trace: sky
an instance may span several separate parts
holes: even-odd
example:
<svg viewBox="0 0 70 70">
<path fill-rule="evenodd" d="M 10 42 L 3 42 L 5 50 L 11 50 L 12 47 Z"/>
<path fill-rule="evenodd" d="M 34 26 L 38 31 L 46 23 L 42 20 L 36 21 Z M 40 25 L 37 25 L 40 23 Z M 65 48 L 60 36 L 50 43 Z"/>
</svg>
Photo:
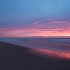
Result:
<svg viewBox="0 0 70 70">
<path fill-rule="evenodd" d="M 32 36 L 70 36 L 70 0 L 0 0 L 0 37 L 22 37 L 29 36 L 27 37 Z"/>
</svg>

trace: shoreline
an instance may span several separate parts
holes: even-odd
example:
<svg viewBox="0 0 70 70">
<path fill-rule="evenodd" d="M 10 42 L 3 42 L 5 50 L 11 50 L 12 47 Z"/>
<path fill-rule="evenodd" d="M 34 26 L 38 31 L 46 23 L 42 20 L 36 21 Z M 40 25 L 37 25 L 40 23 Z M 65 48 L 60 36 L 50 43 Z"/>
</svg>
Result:
<svg viewBox="0 0 70 70">
<path fill-rule="evenodd" d="M 57 58 L 49 57 L 48 56 L 44 57 L 43 55 L 39 54 L 32 49 L 31 48 L 27 48 L 23 46 L 24 47 L 16 45 L 2 42 L 0 42 L 0 70 L 70 70 L 70 60 L 66 60 Z M 39 50 L 38 51 L 39 53 Z"/>
</svg>

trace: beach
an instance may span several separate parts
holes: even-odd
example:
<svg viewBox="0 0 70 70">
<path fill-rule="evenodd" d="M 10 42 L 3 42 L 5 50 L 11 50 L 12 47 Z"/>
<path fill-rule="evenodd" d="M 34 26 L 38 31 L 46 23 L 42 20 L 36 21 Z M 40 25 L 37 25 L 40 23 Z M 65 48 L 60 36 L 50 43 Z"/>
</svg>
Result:
<svg viewBox="0 0 70 70">
<path fill-rule="evenodd" d="M 0 70 L 70 70 L 70 60 L 69 59 L 55 58 L 48 56 L 49 55 L 43 56 L 43 54 L 39 54 L 38 52 L 34 51 L 34 49 L 25 47 L 26 46 L 21 47 L 23 46 L 20 46 L 12 44 L 1 42 L 0 43 Z"/>
</svg>

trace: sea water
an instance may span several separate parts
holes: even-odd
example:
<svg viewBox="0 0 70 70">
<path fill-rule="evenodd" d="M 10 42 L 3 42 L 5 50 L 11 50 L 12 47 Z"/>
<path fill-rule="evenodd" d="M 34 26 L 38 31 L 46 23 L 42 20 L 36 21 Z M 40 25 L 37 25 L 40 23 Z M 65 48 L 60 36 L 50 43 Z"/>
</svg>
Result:
<svg viewBox="0 0 70 70">
<path fill-rule="evenodd" d="M 1 38 L 0 41 L 13 44 L 22 46 L 23 47 L 24 46 L 30 48 L 39 48 L 52 50 L 59 51 L 70 52 L 70 38 Z"/>
</svg>

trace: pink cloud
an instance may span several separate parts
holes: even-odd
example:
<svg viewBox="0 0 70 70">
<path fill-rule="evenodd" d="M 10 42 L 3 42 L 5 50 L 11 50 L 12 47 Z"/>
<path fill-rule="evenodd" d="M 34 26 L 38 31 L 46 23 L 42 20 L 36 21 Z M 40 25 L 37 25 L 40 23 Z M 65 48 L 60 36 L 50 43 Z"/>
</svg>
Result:
<svg viewBox="0 0 70 70">
<path fill-rule="evenodd" d="M 34 22 L 33 24 L 37 24 L 41 23 L 39 20 L 38 22 Z"/>
<path fill-rule="evenodd" d="M 25 25 L 17 27 L 9 28 L 0 28 L 0 37 L 19 37 L 32 36 L 70 36 L 70 22 L 68 21 L 53 21 L 45 23 L 41 21 L 42 22 L 39 21 L 37 22 L 32 23 L 34 24 Z"/>
</svg>

